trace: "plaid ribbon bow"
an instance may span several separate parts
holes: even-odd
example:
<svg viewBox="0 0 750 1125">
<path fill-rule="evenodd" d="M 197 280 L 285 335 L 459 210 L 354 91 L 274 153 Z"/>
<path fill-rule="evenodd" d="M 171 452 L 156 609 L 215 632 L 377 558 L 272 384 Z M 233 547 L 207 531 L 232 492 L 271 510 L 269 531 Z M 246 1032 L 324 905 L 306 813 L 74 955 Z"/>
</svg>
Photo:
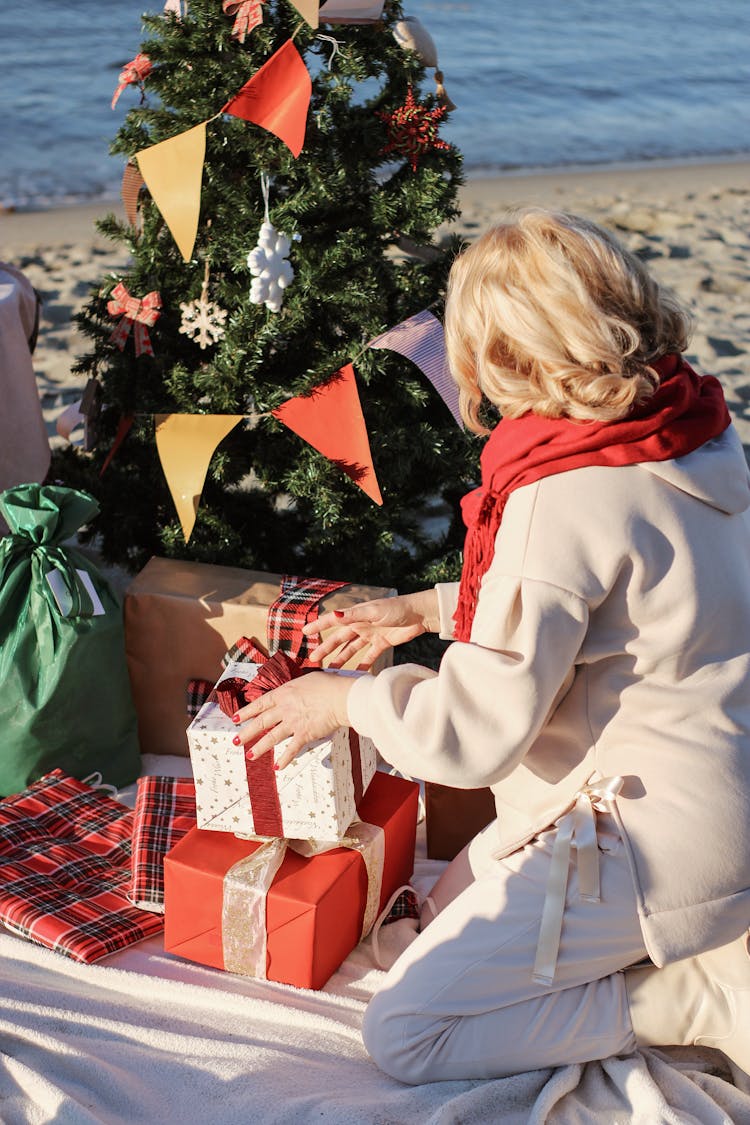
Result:
<svg viewBox="0 0 750 1125">
<path fill-rule="evenodd" d="M 341 581 L 284 575 L 282 579 L 280 596 L 269 608 L 267 622 L 267 635 L 269 654 L 281 650 L 286 652 L 305 667 L 312 667 L 308 659 L 308 639 L 302 632 L 303 625 L 318 618 L 320 602 L 329 594 L 349 584 Z"/>
<path fill-rule="evenodd" d="M 154 356 L 153 349 L 147 327 L 153 327 L 160 316 L 161 298 L 157 291 L 150 292 L 141 299 L 133 297 L 123 283 L 119 283 L 112 292 L 112 299 L 108 300 L 107 308 L 110 316 L 122 318 L 111 334 L 110 339 L 122 352 L 132 327 L 135 325 L 134 339 L 136 356 L 143 354 Z"/>
<path fill-rule="evenodd" d="M 268 656 L 263 652 L 247 637 L 241 637 L 231 646 L 222 659 L 222 665 L 225 669 L 229 664 L 234 662 L 263 664 Z M 186 691 L 186 705 L 188 718 L 192 721 L 197 715 L 207 700 L 214 688 L 214 681 L 201 678 L 192 678 L 188 680 Z"/>
<path fill-rule="evenodd" d="M 112 98 L 111 107 L 113 110 L 121 94 L 127 85 L 142 83 L 151 72 L 153 68 L 150 60 L 146 54 L 139 53 L 135 58 L 125 65 L 118 78 L 119 84 Z"/>
<path fill-rule="evenodd" d="M 223 0 L 222 9 L 224 14 L 235 17 L 232 34 L 240 43 L 244 43 L 246 35 L 250 33 L 254 28 L 263 22 L 262 6 L 263 0 Z"/>
</svg>

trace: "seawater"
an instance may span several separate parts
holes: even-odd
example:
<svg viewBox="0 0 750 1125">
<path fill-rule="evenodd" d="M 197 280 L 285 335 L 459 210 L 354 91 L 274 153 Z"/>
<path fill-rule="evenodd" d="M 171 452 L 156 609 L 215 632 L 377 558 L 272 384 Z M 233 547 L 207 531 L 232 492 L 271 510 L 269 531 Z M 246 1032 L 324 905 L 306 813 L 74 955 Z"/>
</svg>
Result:
<svg viewBox="0 0 750 1125">
<path fill-rule="evenodd" d="M 457 106 L 441 133 L 462 148 L 468 174 L 562 166 L 731 157 L 750 153 L 750 9 L 744 0 L 527 0 L 408 0 L 403 9 L 427 26 L 436 42 L 448 92 Z M 117 196 L 123 159 L 108 156 L 108 148 L 126 111 L 139 95 L 126 89 L 114 113 L 109 106 L 120 68 L 140 50 L 142 0 L 64 0 L 36 0 L 32 6 L 6 0 L 0 5 L 0 204 L 34 208 Z M 323 28 L 345 40 L 350 30 Z"/>
</svg>

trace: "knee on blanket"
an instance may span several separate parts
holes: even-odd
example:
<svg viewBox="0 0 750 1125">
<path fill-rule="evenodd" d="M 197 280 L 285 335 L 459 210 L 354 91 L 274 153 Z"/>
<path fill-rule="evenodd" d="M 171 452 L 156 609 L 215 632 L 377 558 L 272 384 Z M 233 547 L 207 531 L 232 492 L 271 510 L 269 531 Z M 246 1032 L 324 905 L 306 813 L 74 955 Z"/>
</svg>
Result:
<svg viewBox="0 0 750 1125">
<path fill-rule="evenodd" d="M 370 1056 L 379 1068 L 391 1077 L 401 1082 L 412 1085 L 441 1080 L 446 1077 L 439 1057 L 441 1041 L 449 1031 L 435 1020 L 405 1011 L 396 1004 L 387 990 L 373 996 L 364 1015 L 362 1030 L 364 1044 Z"/>
</svg>

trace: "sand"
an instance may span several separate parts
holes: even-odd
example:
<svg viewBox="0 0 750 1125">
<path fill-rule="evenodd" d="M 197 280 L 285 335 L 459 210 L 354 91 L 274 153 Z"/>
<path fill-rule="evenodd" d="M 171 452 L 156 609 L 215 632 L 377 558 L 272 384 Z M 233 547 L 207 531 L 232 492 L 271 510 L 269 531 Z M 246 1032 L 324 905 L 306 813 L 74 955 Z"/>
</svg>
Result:
<svg viewBox="0 0 750 1125">
<path fill-rule="evenodd" d="M 469 179 L 461 191 L 462 216 L 454 229 L 470 240 L 500 218 L 513 205 L 538 204 L 576 212 L 599 221 L 616 232 L 626 245 L 642 255 L 659 281 L 670 286 L 694 314 L 695 331 L 687 357 L 700 371 L 719 376 L 743 443 L 750 448 L 750 162 L 728 162 L 550 172 Z M 103 204 L 41 212 L 0 214 L 0 257 L 23 270 L 43 298 L 39 338 L 34 360 L 43 411 L 53 445 L 58 441 L 53 423 L 63 407 L 80 396 L 81 379 L 71 374 L 71 366 L 87 344 L 70 319 L 107 272 L 120 270 L 127 264 L 127 251 L 106 241 L 95 230 L 94 219 L 110 210 L 120 213 L 118 204 Z"/>
</svg>

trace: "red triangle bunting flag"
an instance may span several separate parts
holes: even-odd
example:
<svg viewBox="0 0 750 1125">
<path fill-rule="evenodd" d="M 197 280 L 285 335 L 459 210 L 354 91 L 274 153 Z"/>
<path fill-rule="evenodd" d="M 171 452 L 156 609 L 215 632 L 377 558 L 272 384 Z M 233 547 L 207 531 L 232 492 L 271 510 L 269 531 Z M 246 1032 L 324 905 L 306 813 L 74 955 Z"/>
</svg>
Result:
<svg viewBox="0 0 750 1125">
<path fill-rule="evenodd" d="M 342 367 L 326 382 L 316 387 L 308 394 L 290 399 L 271 412 L 275 417 L 324 456 L 337 465 L 377 504 L 382 505 L 383 501 L 373 465 L 367 431 L 357 388 L 353 365 L 349 363 Z"/>
<path fill-rule="evenodd" d="M 279 137 L 289 148 L 295 157 L 299 156 L 303 146 L 312 87 L 310 76 L 303 60 L 290 38 L 279 50 L 274 53 L 233 98 L 227 102 L 222 111 L 259 125 Z"/>
</svg>

